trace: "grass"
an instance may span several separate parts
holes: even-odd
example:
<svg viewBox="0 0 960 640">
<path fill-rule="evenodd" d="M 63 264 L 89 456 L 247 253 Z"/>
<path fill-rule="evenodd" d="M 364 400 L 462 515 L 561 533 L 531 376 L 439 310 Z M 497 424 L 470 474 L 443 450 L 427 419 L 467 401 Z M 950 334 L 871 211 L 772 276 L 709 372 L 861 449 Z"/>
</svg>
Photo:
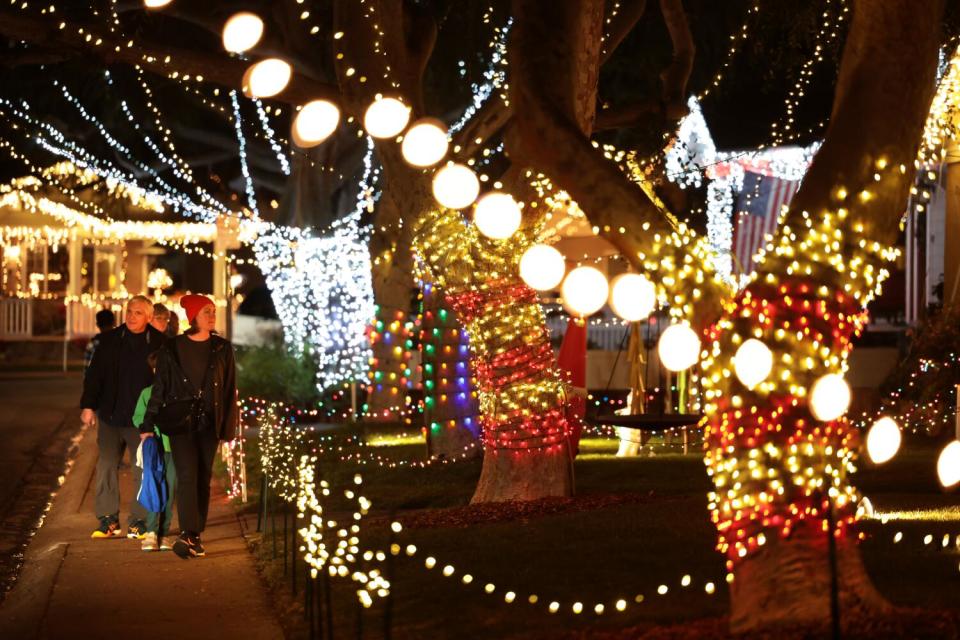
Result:
<svg viewBox="0 0 960 640">
<path fill-rule="evenodd" d="M 588 439 L 575 465 L 577 497 L 557 513 L 478 523 L 462 518 L 481 470 L 477 460 L 424 468 L 364 466 L 339 463 L 336 455 L 321 455 L 321 473 L 335 488 L 348 486 L 355 472 L 363 473 L 363 493 L 374 505 L 360 535 L 362 548 L 386 549 L 390 542 L 388 524 L 392 516 L 409 522 L 395 542 L 418 547 L 414 557 L 400 556 L 392 563 L 392 638 L 553 638 L 633 627 L 644 629 L 725 616 L 728 600 L 722 558 L 714 549 L 716 534 L 708 516 L 706 495 L 711 487 L 699 452 L 682 455 L 674 447 L 654 446 L 655 455 L 626 459 L 612 457 L 614 442 Z M 879 589 L 895 604 L 960 610 L 960 519 L 957 496 L 941 492 L 934 476 L 936 449 L 924 441 L 909 444 L 908 449 L 884 468 L 862 470 L 855 481 L 887 521 L 865 520 L 863 550 L 866 564 Z M 339 578 L 330 582 L 335 637 L 356 637 L 359 611 L 353 582 Z M 376 454 L 392 460 L 420 459 L 423 455 L 422 443 L 379 437 Z M 359 618 L 367 638 L 383 638 L 384 600 L 379 600 Z M 266 575 L 282 580 L 268 534 L 259 548 Z M 287 614 L 290 637 L 306 636 L 295 603 L 278 604 Z M 325 517 L 345 518 L 344 506 L 333 500 Z M 546 606 L 556 599 L 563 608 L 551 615 Z M 429 518 L 439 513 L 450 517 L 440 526 Z M 622 614 L 614 609 L 619 598 L 630 603 Z M 441 571 L 448 564 L 456 569 L 452 577 L 443 577 Z M 572 613 L 573 602 L 583 602 L 584 613 Z M 427 556 L 437 560 L 434 570 L 424 568 Z M 251 488 L 258 487 L 256 468 L 251 468 Z M 606 605 L 602 616 L 592 612 L 597 602 Z M 717 586 L 712 596 L 703 587 L 709 581 Z M 627 501 L 607 505 L 612 494 Z M 462 583 L 464 572 L 474 577 L 469 586 Z M 514 603 L 504 602 L 508 591 L 515 593 Z M 948 548 L 941 546 L 945 533 L 951 536 Z M 660 584 L 669 587 L 665 596 L 657 593 Z M 690 575 L 691 585 L 681 586 L 682 577 Z M 487 584 L 495 585 L 491 594 L 484 592 Z M 532 594 L 538 598 L 534 606 L 527 601 Z"/>
</svg>

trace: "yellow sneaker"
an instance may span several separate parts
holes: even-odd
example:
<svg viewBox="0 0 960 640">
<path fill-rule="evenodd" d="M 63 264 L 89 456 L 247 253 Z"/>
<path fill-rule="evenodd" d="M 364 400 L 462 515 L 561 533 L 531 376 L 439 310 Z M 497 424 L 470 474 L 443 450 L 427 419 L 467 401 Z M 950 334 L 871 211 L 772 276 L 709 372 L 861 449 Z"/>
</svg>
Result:
<svg viewBox="0 0 960 640">
<path fill-rule="evenodd" d="M 107 538 L 118 537 L 122 535 L 118 521 L 114 518 L 110 516 L 105 516 L 100 518 L 100 525 L 92 532 L 91 537 L 95 539 L 102 538 Z"/>
</svg>

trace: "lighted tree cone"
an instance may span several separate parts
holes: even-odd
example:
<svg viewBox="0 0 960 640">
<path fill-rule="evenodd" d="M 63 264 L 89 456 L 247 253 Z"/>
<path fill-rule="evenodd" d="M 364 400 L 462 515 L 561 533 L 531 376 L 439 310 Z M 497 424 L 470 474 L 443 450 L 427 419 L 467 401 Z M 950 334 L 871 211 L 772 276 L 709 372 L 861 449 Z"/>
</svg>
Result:
<svg viewBox="0 0 960 640">
<path fill-rule="evenodd" d="M 469 340 L 456 313 L 445 301 L 443 291 L 433 285 L 424 286 L 424 310 L 420 340 L 423 395 L 423 422 L 431 456 L 452 459 L 479 456 L 482 450 L 478 445 L 481 425 L 477 393 L 470 364 Z"/>
<path fill-rule="evenodd" d="M 447 301 L 459 316 L 470 337 L 471 365 L 476 375 L 482 416 L 484 457 L 482 472 L 472 503 L 531 499 L 553 496 L 566 496 L 572 493 L 571 458 L 565 409 L 566 390 L 558 372 L 537 293 L 517 277 L 517 261 L 530 240 L 521 232 L 508 242 L 493 242 L 480 237 L 474 226 L 467 226 L 459 212 L 439 209 L 418 222 L 416 237 L 417 253 L 423 258 L 425 276 L 444 285 Z"/>
</svg>

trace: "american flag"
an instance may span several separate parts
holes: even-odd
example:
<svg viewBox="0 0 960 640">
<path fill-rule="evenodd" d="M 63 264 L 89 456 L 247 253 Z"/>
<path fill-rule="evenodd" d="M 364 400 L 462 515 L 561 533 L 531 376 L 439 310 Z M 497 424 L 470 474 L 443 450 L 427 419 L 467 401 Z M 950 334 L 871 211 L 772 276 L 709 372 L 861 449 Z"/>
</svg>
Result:
<svg viewBox="0 0 960 640">
<path fill-rule="evenodd" d="M 737 199 L 733 237 L 733 251 L 737 267 L 741 274 L 750 274 L 754 269 L 753 257 L 765 243 L 765 236 L 771 235 L 776 231 L 778 218 L 782 208 L 788 205 L 799 187 L 800 181 L 791 181 L 746 171 L 743 181 L 743 187 Z"/>
</svg>

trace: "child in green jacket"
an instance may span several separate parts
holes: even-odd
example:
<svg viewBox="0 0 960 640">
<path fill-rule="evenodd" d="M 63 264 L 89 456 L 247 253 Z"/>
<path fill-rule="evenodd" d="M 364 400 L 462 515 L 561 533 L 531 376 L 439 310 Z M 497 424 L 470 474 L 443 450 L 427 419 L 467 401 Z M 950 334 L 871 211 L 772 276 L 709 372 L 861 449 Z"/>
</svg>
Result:
<svg viewBox="0 0 960 640">
<path fill-rule="evenodd" d="M 172 543 L 166 542 L 173 514 L 173 504 L 177 479 L 168 436 L 162 434 L 155 429 L 156 436 L 161 438 L 164 454 L 164 477 L 167 487 L 167 500 L 163 512 L 158 513 L 152 512 L 148 513 L 146 524 L 147 532 L 141 542 L 141 550 L 146 551 L 156 551 L 158 547 L 162 551 L 172 549 Z M 152 394 L 152 386 L 148 386 L 142 390 L 132 417 L 133 424 L 138 429 L 142 423 L 147 406 Z M 156 368 L 157 353 L 153 352 L 147 357 L 147 363 L 154 372 Z"/>
</svg>

